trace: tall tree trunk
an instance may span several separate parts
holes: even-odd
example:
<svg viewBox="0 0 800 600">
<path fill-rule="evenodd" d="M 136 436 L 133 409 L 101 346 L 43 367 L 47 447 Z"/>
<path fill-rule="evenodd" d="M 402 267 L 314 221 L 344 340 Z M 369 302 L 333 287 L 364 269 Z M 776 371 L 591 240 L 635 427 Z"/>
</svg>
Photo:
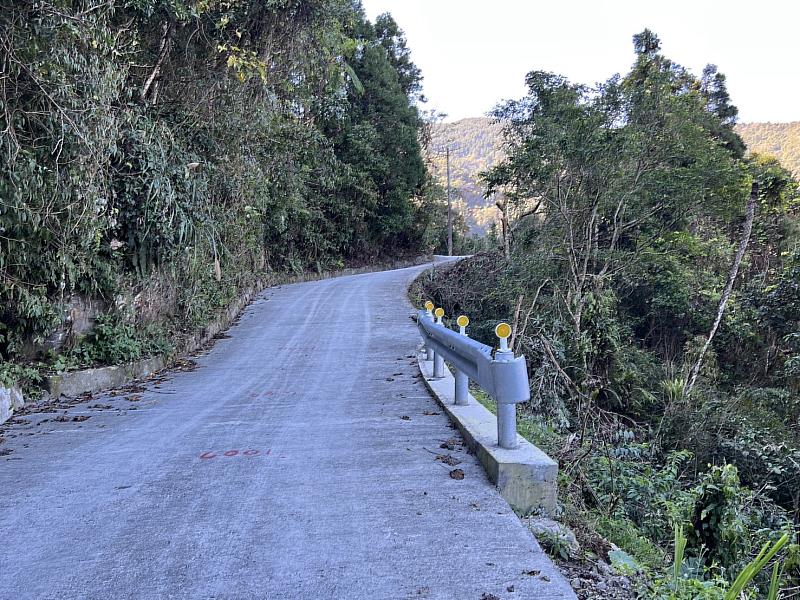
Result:
<svg viewBox="0 0 800 600">
<path fill-rule="evenodd" d="M 501 228 L 503 240 L 503 248 L 505 259 L 510 260 L 510 237 L 511 233 L 510 230 L 509 205 L 508 198 L 504 197 L 500 200 L 496 201 L 496 205 L 501 212 Z"/>
<path fill-rule="evenodd" d="M 141 98 L 144 103 L 148 102 L 148 95 L 154 104 L 157 87 L 157 82 L 160 75 L 163 64 L 169 54 L 171 47 L 172 36 L 174 31 L 174 24 L 171 20 L 163 25 L 163 31 L 159 51 L 156 62 L 150 74 L 144 84 L 141 91 Z"/>
<path fill-rule="evenodd" d="M 695 384 L 705 356 L 717 331 L 723 317 L 726 306 L 732 292 L 733 287 L 751 235 L 758 193 L 758 185 L 755 181 L 752 185 L 750 197 L 746 209 L 746 216 L 739 245 L 733 261 L 726 285 L 718 305 L 716 317 L 709 333 L 708 337 L 691 370 L 683 394 L 684 398 L 689 396 Z"/>
</svg>

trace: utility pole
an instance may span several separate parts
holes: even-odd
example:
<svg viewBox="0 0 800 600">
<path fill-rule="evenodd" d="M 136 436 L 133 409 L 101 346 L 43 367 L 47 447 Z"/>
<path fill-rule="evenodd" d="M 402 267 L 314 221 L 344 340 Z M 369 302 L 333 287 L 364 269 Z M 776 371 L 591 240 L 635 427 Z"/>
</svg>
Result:
<svg viewBox="0 0 800 600">
<path fill-rule="evenodd" d="M 450 159 L 449 144 L 446 148 L 446 160 L 447 182 L 447 246 L 448 256 L 453 256 L 452 217 L 451 189 L 450 184 Z"/>
</svg>

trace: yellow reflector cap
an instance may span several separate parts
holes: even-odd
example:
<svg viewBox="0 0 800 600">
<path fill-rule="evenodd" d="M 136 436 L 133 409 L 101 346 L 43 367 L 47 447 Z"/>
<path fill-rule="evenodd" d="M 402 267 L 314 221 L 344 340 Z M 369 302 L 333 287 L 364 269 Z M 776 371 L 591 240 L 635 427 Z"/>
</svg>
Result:
<svg viewBox="0 0 800 600">
<path fill-rule="evenodd" d="M 457 318 L 457 325 L 461 327 L 465 327 L 469 325 L 469 319 L 466 315 L 462 315 Z"/>
<path fill-rule="evenodd" d="M 444 315 L 444 309 L 440 307 L 435 309 L 434 314 L 437 317 L 443 317 Z"/>
<path fill-rule="evenodd" d="M 501 323 L 496 326 L 495 330 L 495 334 L 496 334 L 498 338 L 504 339 L 510 337 L 511 333 L 511 326 L 506 323 Z"/>
<path fill-rule="evenodd" d="M 424 305 L 425 309 L 429 311 L 433 310 L 434 306 L 434 304 L 432 301 L 428 300 L 429 301 L 426 301 Z"/>
</svg>

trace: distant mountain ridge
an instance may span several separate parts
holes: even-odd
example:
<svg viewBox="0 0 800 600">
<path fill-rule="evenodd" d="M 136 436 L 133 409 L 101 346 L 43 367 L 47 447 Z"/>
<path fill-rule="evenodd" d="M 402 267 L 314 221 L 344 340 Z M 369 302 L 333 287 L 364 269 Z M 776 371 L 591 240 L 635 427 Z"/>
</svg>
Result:
<svg viewBox="0 0 800 600">
<path fill-rule="evenodd" d="M 502 125 L 487 117 L 477 117 L 446 123 L 437 123 L 432 128 L 429 154 L 435 177 L 444 184 L 446 180 L 445 147 L 450 146 L 451 183 L 454 198 L 460 198 L 464 203 L 460 207 L 473 231 L 485 231 L 495 220 L 497 211 L 492 203 L 484 198 L 485 189 L 479 181 L 479 173 L 499 163 L 503 159 L 502 138 Z M 736 125 L 736 130 L 746 143 L 749 151 L 773 155 L 800 179 L 800 121 L 785 123 L 744 123 Z"/>
<path fill-rule="evenodd" d="M 465 214 L 467 222 L 473 231 L 485 231 L 494 221 L 496 211 L 490 201 L 484 198 L 485 188 L 479 181 L 479 173 L 488 169 L 499 163 L 503 159 L 502 142 L 502 125 L 489 118 L 480 117 L 464 119 L 448 123 L 437 123 L 432 127 L 429 155 L 434 175 L 443 185 L 446 181 L 446 167 L 445 148 L 450 147 L 450 162 L 452 194 L 454 198 L 459 198 L 465 204 L 459 207 Z"/>
<path fill-rule="evenodd" d="M 791 171 L 796 178 L 800 178 L 800 121 L 784 123 L 741 123 L 736 125 L 736 130 L 743 139 L 751 152 L 774 155 L 781 162 L 783 166 Z"/>
</svg>

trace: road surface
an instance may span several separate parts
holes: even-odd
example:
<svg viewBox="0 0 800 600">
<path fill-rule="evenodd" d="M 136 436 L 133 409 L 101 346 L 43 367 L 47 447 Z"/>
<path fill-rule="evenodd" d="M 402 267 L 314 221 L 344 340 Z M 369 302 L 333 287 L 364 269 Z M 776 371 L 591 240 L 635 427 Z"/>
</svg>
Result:
<svg viewBox="0 0 800 600">
<path fill-rule="evenodd" d="M 572 591 L 485 476 L 478 462 L 456 443 L 453 450 L 439 448 L 457 435 L 420 382 L 413 355 L 419 340 L 404 293 L 407 285 L 421 267 L 270 288 L 245 310 L 238 324 L 191 368 L 166 373 L 144 384 L 47 413 L 28 415 L 0 431 L 6 455 L 0 457 L 0 599 L 47 598 L 267 598 L 394 599 L 569 598 Z M 452 454 L 465 474 L 463 481 L 450 478 L 452 468 L 436 456 Z"/>
</svg>

